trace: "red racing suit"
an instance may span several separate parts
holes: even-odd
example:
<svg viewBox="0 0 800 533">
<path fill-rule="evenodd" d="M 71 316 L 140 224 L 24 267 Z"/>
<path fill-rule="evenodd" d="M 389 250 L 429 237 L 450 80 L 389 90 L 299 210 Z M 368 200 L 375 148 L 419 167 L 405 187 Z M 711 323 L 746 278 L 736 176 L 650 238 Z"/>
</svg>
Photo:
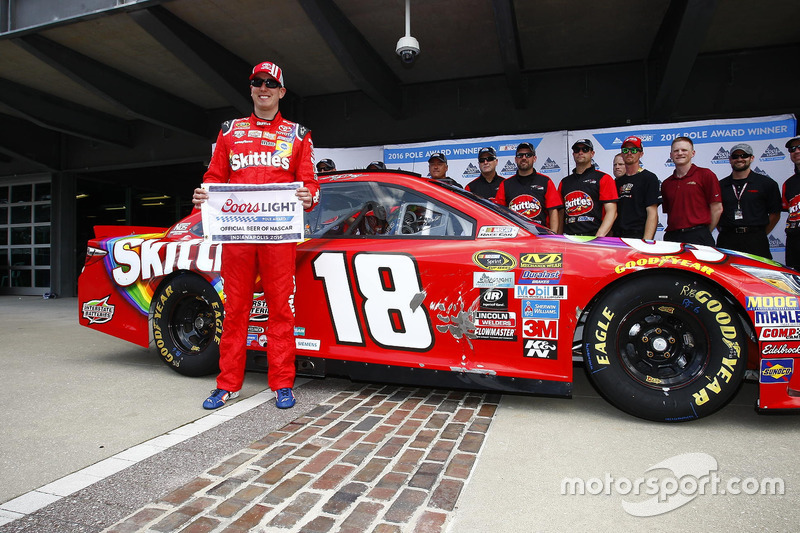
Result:
<svg viewBox="0 0 800 533">
<path fill-rule="evenodd" d="M 247 329 L 252 306 L 256 275 L 260 274 L 268 310 L 267 334 L 268 357 L 268 385 L 273 390 L 293 387 L 295 376 L 294 312 L 293 308 L 296 243 L 253 244 L 249 243 L 224 243 L 222 254 L 222 274 L 225 297 L 225 313 L 220 348 L 220 373 L 217 379 L 217 387 L 229 391 L 240 391 L 243 382 L 246 359 Z M 319 198 L 319 188 L 313 164 L 313 146 L 310 131 L 300 125 L 284 119 L 278 112 L 273 120 L 263 120 L 253 115 L 223 123 L 209 167 L 204 176 L 204 183 L 243 183 L 252 184 L 302 182 L 312 194 L 312 210 Z"/>
</svg>

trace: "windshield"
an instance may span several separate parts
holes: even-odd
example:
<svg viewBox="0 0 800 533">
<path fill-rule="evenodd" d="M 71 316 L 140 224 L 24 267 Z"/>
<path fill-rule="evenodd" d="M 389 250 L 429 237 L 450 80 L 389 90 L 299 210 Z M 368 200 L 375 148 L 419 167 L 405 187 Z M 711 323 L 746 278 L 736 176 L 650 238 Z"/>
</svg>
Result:
<svg viewBox="0 0 800 533">
<path fill-rule="evenodd" d="M 461 195 L 470 200 L 480 204 L 485 207 L 502 216 L 515 224 L 532 233 L 538 235 L 555 234 L 550 229 L 532 222 L 526 218 L 505 207 L 478 196 L 471 192 L 445 183 L 437 183 L 437 184 Z"/>
</svg>

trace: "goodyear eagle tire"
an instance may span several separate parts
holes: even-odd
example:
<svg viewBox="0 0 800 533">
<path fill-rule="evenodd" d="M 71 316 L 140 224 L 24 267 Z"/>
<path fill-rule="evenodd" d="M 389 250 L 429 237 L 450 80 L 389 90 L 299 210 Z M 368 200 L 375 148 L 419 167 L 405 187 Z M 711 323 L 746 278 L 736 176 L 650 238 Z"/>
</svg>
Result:
<svg viewBox="0 0 800 533">
<path fill-rule="evenodd" d="M 218 372 L 219 356 L 219 346 L 222 330 L 223 304 L 217 292 L 206 280 L 192 274 L 181 274 L 169 280 L 160 287 L 153 300 L 153 309 L 152 328 L 155 345 L 163 361 L 176 371 L 186 376 L 201 376 Z"/>
<path fill-rule="evenodd" d="M 585 367 L 590 379 L 601 394 L 616 407 L 635 416 L 656 421 L 682 421 L 696 419 L 710 414 L 724 406 L 735 394 L 742 382 L 747 362 L 747 338 L 735 308 L 715 286 L 701 279 L 672 274 L 657 274 L 624 282 L 599 300 L 587 318 L 583 340 Z"/>
</svg>

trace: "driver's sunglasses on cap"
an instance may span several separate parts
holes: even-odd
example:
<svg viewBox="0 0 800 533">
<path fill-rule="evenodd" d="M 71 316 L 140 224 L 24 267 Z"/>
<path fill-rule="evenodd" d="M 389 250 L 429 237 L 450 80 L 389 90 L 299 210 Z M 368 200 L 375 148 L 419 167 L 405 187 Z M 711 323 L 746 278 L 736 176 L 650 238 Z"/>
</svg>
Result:
<svg viewBox="0 0 800 533">
<path fill-rule="evenodd" d="M 261 85 L 266 85 L 267 88 L 273 89 L 282 87 L 280 83 L 276 80 L 271 78 L 255 78 L 250 81 L 250 85 L 257 88 L 263 86 Z"/>
<path fill-rule="evenodd" d="M 488 156 L 486 157 L 479 157 L 478 159 L 479 163 L 491 162 L 492 161 L 496 160 L 496 157 L 492 156 Z"/>
<path fill-rule="evenodd" d="M 578 146 L 572 148 L 573 153 L 576 154 L 580 152 L 587 153 L 591 151 L 590 147 L 584 146 Z"/>
<path fill-rule="evenodd" d="M 635 147 L 623 147 L 620 151 L 624 154 L 630 153 L 633 154 L 639 153 L 640 149 Z M 588 153 L 588 150 L 584 150 L 587 151 Z"/>
<path fill-rule="evenodd" d="M 317 170 L 321 172 L 329 171 L 333 169 L 333 167 L 322 163 L 321 163 L 317 165 Z"/>
</svg>

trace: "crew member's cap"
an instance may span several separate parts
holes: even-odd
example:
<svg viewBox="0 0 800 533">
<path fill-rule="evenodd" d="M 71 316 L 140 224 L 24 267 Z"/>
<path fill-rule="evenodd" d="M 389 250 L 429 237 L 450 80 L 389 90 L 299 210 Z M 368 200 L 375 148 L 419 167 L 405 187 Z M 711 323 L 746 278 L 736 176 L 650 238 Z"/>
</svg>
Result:
<svg viewBox="0 0 800 533">
<path fill-rule="evenodd" d="M 587 146 L 589 149 L 593 151 L 593 143 L 588 139 L 578 139 L 572 146 L 573 149 L 577 146 L 582 144 Z"/>
<path fill-rule="evenodd" d="M 530 150 L 535 156 L 535 149 L 532 144 L 533 143 L 527 142 L 522 142 L 517 146 L 516 151 L 517 153 L 521 149 L 526 149 Z"/>
<path fill-rule="evenodd" d="M 730 152 L 731 156 L 735 151 L 741 151 L 749 156 L 753 156 L 753 152 L 752 148 L 749 144 L 743 143 L 739 143 L 741 144 L 737 144 L 731 148 Z"/>
<path fill-rule="evenodd" d="M 262 62 L 254 67 L 252 73 L 249 78 L 250 80 L 254 79 L 257 74 L 261 73 L 265 73 L 271 76 L 276 80 L 283 86 L 285 86 L 282 71 L 280 67 L 275 64 L 271 62 Z"/>
<path fill-rule="evenodd" d="M 335 163 L 330 159 L 326 158 L 319 161 L 316 166 L 318 171 L 327 171 L 335 169 Z"/>
<path fill-rule="evenodd" d="M 797 142 L 796 144 L 800 144 L 800 137 L 796 137 L 794 138 L 789 140 L 785 145 L 786 148 L 788 148 L 793 145 L 791 144 Z"/>
<path fill-rule="evenodd" d="M 367 167 L 365 168 L 368 170 L 382 170 L 386 169 L 386 168 L 385 164 L 381 161 L 374 161 L 370 163 L 369 163 Z"/>
<path fill-rule="evenodd" d="M 428 161 L 429 163 L 434 159 L 439 159 L 442 163 L 447 163 L 447 159 L 445 155 L 442 152 L 432 153 Z"/>
<path fill-rule="evenodd" d="M 496 151 L 494 147 L 488 146 L 480 149 L 478 153 L 478 157 L 479 157 L 485 153 L 489 153 L 491 155 L 496 157 Z"/>
<path fill-rule="evenodd" d="M 631 145 L 641 150 L 643 149 L 642 142 L 640 138 L 636 136 L 629 136 L 623 141 L 622 146 Z M 589 145 L 591 149 L 591 144 L 589 144 Z"/>
</svg>

